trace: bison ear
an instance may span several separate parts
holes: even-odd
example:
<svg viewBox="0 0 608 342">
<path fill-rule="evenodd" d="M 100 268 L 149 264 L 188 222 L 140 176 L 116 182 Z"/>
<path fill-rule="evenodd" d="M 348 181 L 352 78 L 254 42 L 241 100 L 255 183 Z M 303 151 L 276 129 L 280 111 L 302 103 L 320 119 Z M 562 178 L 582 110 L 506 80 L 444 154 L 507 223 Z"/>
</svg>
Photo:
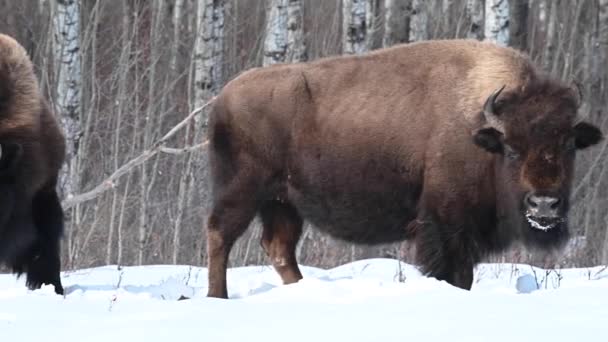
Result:
<svg viewBox="0 0 608 342">
<path fill-rule="evenodd" d="M 483 128 L 476 131 L 473 135 L 473 142 L 478 146 L 484 149 L 489 152 L 494 153 L 502 153 L 503 149 L 502 138 L 503 134 L 499 131 L 495 129 L 490 127 L 491 128 Z"/>
<path fill-rule="evenodd" d="M 580 122 L 574 126 L 575 141 L 575 145 L 577 149 L 583 149 L 598 143 L 603 139 L 603 135 L 599 128 L 593 125 L 586 122 Z"/>
</svg>

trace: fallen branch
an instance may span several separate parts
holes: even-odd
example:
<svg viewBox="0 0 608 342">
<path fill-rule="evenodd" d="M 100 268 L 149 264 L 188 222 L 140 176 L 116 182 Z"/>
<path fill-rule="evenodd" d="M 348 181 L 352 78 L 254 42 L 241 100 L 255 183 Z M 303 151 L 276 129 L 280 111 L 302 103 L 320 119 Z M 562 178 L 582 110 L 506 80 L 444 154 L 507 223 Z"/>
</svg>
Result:
<svg viewBox="0 0 608 342">
<path fill-rule="evenodd" d="M 211 100 L 193 111 L 185 118 L 171 129 L 161 138 L 152 144 L 152 146 L 145 150 L 138 156 L 125 163 L 99 184 L 89 191 L 76 195 L 68 195 L 62 203 L 63 208 L 67 209 L 84 202 L 94 199 L 103 193 L 115 187 L 118 179 L 129 172 L 134 168 L 142 164 L 160 152 L 172 154 L 180 154 L 190 152 L 208 145 L 208 141 L 196 145 L 183 148 L 170 148 L 165 146 L 168 140 L 173 136 L 199 113 L 213 102 L 213 97 Z"/>
</svg>

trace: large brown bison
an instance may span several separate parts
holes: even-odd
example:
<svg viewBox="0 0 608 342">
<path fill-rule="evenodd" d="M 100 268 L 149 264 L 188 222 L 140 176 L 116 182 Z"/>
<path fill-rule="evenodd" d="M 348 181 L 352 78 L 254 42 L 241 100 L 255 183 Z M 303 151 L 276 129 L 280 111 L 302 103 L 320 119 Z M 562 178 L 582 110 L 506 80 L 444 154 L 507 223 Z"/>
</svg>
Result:
<svg viewBox="0 0 608 342">
<path fill-rule="evenodd" d="M 59 242 L 63 228 L 63 212 L 55 189 L 58 173 L 64 158 L 64 138 L 47 104 L 41 95 L 31 62 L 24 49 L 13 39 L 0 33 L 0 263 L 9 266 L 14 273 L 27 275 L 26 284 L 31 289 L 40 288 L 42 284 L 52 284 L 57 294 L 62 294 L 63 290 L 60 279 L 60 267 Z"/>
<path fill-rule="evenodd" d="M 422 42 L 390 48 L 360 56 L 329 58 L 307 63 L 275 66 L 248 71 L 226 85 L 216 100 L 209 120 L 213 199 L 213 207 L 208 223 L 209 296 L 227 298 L 226 269 L 230 249 L 257 213 L 263 221 L 262 245 L 285 284 L 301 279 L 294 252 L 304 219 L 337 238 L 357 243 L 372 244 L 414 239 L 419 263 L 424 273 L 468 290 L 472 286 L 474 266 L 487 254 L 504 250 L 516 240 L 545 250 L 560 247 L 568 238 L 567 221 L 575 151 L 595 144 L 603 138 L 598 128 L 577 118 L 580 96 L 578 89 L 553 79 L 539 71 L 526 56 L 514 50 L 476 41 L 451 40 Z"/>
</svg>

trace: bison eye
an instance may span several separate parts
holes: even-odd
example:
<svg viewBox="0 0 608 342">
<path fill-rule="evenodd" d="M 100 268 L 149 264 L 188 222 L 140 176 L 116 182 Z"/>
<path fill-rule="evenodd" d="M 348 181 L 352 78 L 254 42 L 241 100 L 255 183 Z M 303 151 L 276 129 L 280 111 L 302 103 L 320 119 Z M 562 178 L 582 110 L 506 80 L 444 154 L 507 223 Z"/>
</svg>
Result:
<svg viewBox="0 0 608 342">
<path fill-rule="evenodd" d="M 505 144 L 504 147 L 504 152 L 506 157 L 511 160 L 516 160 L 520 158 L 521 154 L 508 145 Z"/>
</svg>

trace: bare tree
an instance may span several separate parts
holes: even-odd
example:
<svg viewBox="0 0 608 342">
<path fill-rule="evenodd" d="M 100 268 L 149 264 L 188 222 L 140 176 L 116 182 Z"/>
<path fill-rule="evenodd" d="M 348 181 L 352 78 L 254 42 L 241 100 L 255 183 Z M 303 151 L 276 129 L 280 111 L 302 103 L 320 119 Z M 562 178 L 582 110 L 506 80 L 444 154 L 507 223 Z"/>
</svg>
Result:
<svg viewBox="0 0 608 342">
<path fill-rule="evenodd" d="M 469 28 L 467 31 L 466 37 L 471 39 L 484 40 L 484 24 L 485 20 L 484 13 L 484 0 L 467 0 L 466 5 L 466 9 L 470 22 Z"/>
<path fill-rule="evenodd" d="M 342 34 L 343 52 L 347 54 L 359 54 L 367 51 L 368 29 L 367 15 L 368 9 L 368 0 L 342 0 L 342 7 L 343 21 Z"/>
<path fill-rule="evenodd" d="M 528 33 L 529 31 L 528 26 L 529 0 L 509 0 L 509 25 L 508 23 L 509 31 L 509 45 L 515 48 L 523 51 L 527 51 L 528 37 Z"/>
<path fill-rule="evenodd" d="M 199 0 L 197 14 L 197 32 L 195 44 L 194 73 L 195 92 L 194 97 L 194 108 L 202 107 L 205 101 L 209 100 L 220 88 L 222 80 L 222 65 L 224 30 L 224 0 Z M 194 186 L 193 169 L 199 166 L 199 155 L 192 153 L 186 156 L 185 168 L 180 177 L 177 202 L 177 212 L 173 229 L 173 247 L 172 262 L 177 264 L 180 252 L 182 224 L 188 197 Z M 189 125 L 186 134 L 188 136 L 193 131 L 195 144 L 202 140 L 203 130 L 206 125 L 207 119 L 206 110 L 195 118 L 195 126 L 191 130 Z"/>
<path fill-rule="evenodd" d="M 58 0 L 54 5 L 54 24 L 55 44 L 54 48 L 56 81 L 56 110 L 60 116 L 67 142 L 67 160 L 61 175 L 61 191 L 69 196 L 78 190 L 78 145 L 80 137 L 81 93 L 81 64 L 79 51 L 80 47 L 80 5 L 78 0 Z"/>
<path fill-rule="evenodd" d="M 172 71 L 177 72 L 177 65 L 180 48 L 181 36 L 181 29 L 183 25 L 183 21 L 182 12 L 184 5 L 184 0 L 175 0 L 173 11 L 173 43 L 171 51 L 171 55 L 170 66 Z"/>
<path fill-rule="evenodd" d="M 80 52 L 80 11 L 79 2 L 75 0 L 58 0 L 51 3 L 51 16 L 53 21 L 52 25 L 54 37 L 53 44 L 53 67 L 55 75 L 55 110 L 60 118 L 66 140 L 66 160 L 59 175 L 59 189 L 61 196 L 71 196 L 79 191 L 80 168 L 79 145 L 81 130 L 81 90 L 82 82 Z M 79 208 L 75 208 L 70 214 L 67 226 L 72 231 L 79 229 L 81 221 Z M 68 260 L 74 260 L 78 245 L 73 238 L 76 234 L 68 234 Z"/>
<path fill-rule="evenodd" d="M 509 4 L 508 0 L 486 0 L 485 5 L 485 39 L 492 41 L 500 45 L 507 46 L 509 39 Z"/>
<path fill-rule="evenodd" d="M 303 23 L 302 0 L 271 0 L 268 12 L 266 18 L 266 32 L 264 46 L 264 54 L 263 65 L 269 65 L 277 63 L 290 62 L 296 62 L 305 60 L 305 55 L 306 51 L 304 42 L 302 22 Z"/>
<path fill-rule="evenodd" d="M 605 103 L 608 102 L 608 73 L 605 68 L 608 66 L 608 0 L 599 0 L 598 23 L 597 43 L 598 45 L 598 56 L 597 71 L 600 72 L 600 66 L 604 66 L 604 72 L 599 74 L 604 76 L 598 80 L 597 93 L 598 98 L 596 104 L 598 107 L 603 105 L 605 109 Z M 605 228 L 603 231 L 604 236 L 604 240 L 600 250 L 604 251 L 601 260 L 603 264 L 608 264 L 608 233 Z M 608 166 L 604 164 L 603 169 L 608 168 Z M 608 221 L 605 217 L 604 222 Z"/>
<path fill-rule="evenodd" d="M 194 81 L 195 85 L 194 104 L 193 108 L 198 108 L 214 93 L 221 87 L 222 77 L 222 63 L 224 20 L 224 0 L 199 0 L 197 14 L 197 32 L 194 50 Z"/>
<path fill-rule="evenodd" d="M 412 42 L 426 40 L 430 38 L 429 33 L 429 19 L 428 2 L 421 0 L 412 0 L 412 9 L 410 21 L 410 34 L 409 41 Z"/>
<path fill-rule="evenodd" d="M 385 0 L 385 8 L 384 29 L 383 46 L 388 47 L 396 44 L 409 42 L 411 4 L 411 0 Z"/>
<path fill-rule="evenodd" d="M 599 9 L 598 13 L 599 17 L 597 39 L 598 48 L 597 49 L 598 53 L 599 65 L 604 66 L 604 67 L 608 66 L 608 0 L 599 0 Z M 604 74 L 604 79 L 600 86 L 598 90 L 601 95 L 602 93 L 605 100 L 608 95 L 608 86 L 606 76 L 606 72 L 604 69 L 603 76 Z M 600 70 L 596 70 L 601 74 L 602 74 Z"/>
<path fill-rule="evenodd" d="M 548 0 L 546 4 L 550 6 L 549 15 L 549 19 L 546 30 L 546 34 L 544 50 L 543 67 L 548 71 L 552 71 L 553 62 L 555 58 L 555 48 L 557 29 L 559 24 L 557 23 L 558 19 L 558 11 L 561 0 L 550 1 Z"/>
</svg>

